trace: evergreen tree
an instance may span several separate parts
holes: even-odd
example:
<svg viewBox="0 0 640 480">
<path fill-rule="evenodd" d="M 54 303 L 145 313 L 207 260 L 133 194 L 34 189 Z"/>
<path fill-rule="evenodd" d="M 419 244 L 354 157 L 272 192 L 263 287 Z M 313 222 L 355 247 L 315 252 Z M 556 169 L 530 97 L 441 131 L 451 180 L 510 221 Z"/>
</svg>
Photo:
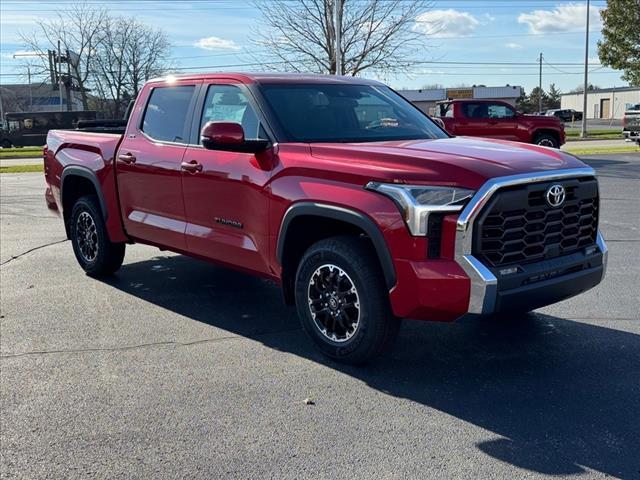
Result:
<svg viewBox="0 0 640 480">
<path fill-rule="evenodd" d="M 532 111 L 538 111 L 539 107 L 539 98 L 542 97 L 542 110 L 544 111 L 548 102 L 548 95 L 542 90 L 538 87 L 534 87 L 529 96 L 529 100 L 531 107 Z"/>
<path fill-rule="evenodd" d="M 549 89 L 545 109 L 557 109 L 561 108 L 561 91 L 557 88 L 553 82 L 549 87 Z"/>
</svg>

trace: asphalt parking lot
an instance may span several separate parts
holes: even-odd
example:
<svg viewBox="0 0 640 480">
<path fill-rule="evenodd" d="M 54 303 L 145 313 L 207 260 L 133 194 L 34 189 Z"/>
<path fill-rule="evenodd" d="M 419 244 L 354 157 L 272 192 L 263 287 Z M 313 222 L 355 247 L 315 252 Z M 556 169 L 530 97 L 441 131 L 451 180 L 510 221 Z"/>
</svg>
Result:
<svg viewBox="0 0 640 480">
<path fill-rule="evenodd" d="M 1 294 L 0 369 L 0 477 L 5 478 L 476 478 L 609 477 L 640 478 L 640 212 L 640 155 L 614 155 L 586 159 L 599 172 L 603 207 L 601 224 L 610 249 L 609 266 L 605 283 L 583 295 L 526 316 L 447 325 L 406 321 L 393 351 L 365 368 L 345 367 L 322 358 L 303 334 L 293 310 L 283 306 L 277 288 L 269 282 L 145 246 L 128 247 L 124 266 L 114 278 L 102 282 L 85 276 L 77 265 L 60 220 L 44 207 L 42 174 L 4 174 L 0 176 L 0 286 Z"/>
</svg>

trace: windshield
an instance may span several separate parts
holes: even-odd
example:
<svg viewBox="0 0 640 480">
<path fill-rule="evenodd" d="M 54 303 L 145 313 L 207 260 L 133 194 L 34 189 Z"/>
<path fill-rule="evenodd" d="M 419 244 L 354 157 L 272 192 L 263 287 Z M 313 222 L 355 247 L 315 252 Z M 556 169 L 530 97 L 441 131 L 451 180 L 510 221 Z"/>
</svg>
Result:
<svg viewBox="0 0 640 480">
<path fill-rule="evenodd" d="M 266 101 L 280 125 L 291 141 L 304 142 L 366 142 L 400 140 L 447 138 L 446 134 L 427 117 L 402 97 L 387 87 L 379 86 L 344 84 L 267 84 L 260 87 Z"/>
</svg>

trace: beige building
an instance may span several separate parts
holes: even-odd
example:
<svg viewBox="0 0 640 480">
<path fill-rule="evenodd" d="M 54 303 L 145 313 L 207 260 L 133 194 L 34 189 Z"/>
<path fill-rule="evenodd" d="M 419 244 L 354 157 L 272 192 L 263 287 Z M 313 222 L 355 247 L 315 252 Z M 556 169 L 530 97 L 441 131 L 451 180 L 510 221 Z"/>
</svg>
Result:
<svg viewBox="0 0 640 480">
<path fill-rule="evenodd" d="M 489 87 L 483 86 L 443 89 L 398 90 L 398 92 L 424 112 L 430 115 L 435 115 L 435 110 L 436 102 L 451 99 L 482 99 L 499 100 L 507 102 L 515 107 L 516 102 L 521 94 L 522 90 L 521 86 L 508 86 Z"/>
<path fill-rule="evenodd" d="M 590 119 L 622 119 L 626 109 L 631 105 L 640 103 L 640 87 L 622 87 L 618 88 L 612 88 L 595 90 L 587 92 L 587 108 L 586 117 Z M 581 112 L 583 109 L 583 93 L 569 93 L 561 95 L 561 109 L 573 109 Z"/>
</svg>

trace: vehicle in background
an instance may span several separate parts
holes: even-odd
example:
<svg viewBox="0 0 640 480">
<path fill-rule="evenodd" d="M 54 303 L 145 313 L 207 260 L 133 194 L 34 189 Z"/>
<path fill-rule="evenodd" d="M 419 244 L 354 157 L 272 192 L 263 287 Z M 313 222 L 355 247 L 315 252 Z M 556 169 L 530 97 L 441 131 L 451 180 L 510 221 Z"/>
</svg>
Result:
<svg viewBox="0 0 640 480">
<path fill-rule="evenodd" d="M 564 122 L 570 122 L 582 120 L 583 115 L 582 112 L 577 111 L 573 109 L 552 109 L 546 111 L 545 115 L 549 116 L 553 116 L 559 119 Z"/>
<path fill-rule="evenodd" d="M 50 130 L 44 160 L 45 198 L 49 208 L 60 212 L 78 264 L 91 276 L 110 275 L 121 267 L 127 243 L 143 243 L 206 260 L 279 282 L 286 302 L 296 306 L 303 328 L 323 353 L 342 362 L 361 363 L 380 353 L 397 335 L 400 317 L 450 322 L 462 317 L 508 311 L 527 311 L 577 295 L 600 283 L 605 271 L 607 249 L 597 226 L 600 207 L 596 172 L 571 155 L 559 150 L 492 139 L 452 138 L 421 111 L 385 85 L 360 78 L 312 75 L 223 73 L 171 77 L 148 82 L 140 92 L 124 132 L 118 134 L 68 130 Z"/>
<path fill-rule="evenodd" d="M 463 99 L 438 102 L 436 110 L 436 114 L 444 123 L 447 132 L 453 135 L 493 138 L 530 143 L 548 147 L 558 148 L 565 143 L 565 133 L 563 123 L 557 118 L 553 116 L 544 116 L 526 115 L 518 111 L 506 102 L 494 100 Z"/>
<path fill-rule="evenodd" d="M 70 112 L 66 111 L 58 112 L 31 112 L 9 113 L 5 114 L 5 128 L 0 131 L 0 144 L 3 148 L 33 146 L 45 146 L 48 131 L 54 129 L 69 129 L 76 128 L 79 121 L 90 121 L 95 120 L 102 116 L 102 112 L 94 111 L 74 111 Z"/>
<path fill-rule="evenodd" d="M 623 134 L 624 138 L 629 140 L 636 141 L 640 147 L 640 104 L 635 104 L 627 108 L 624 114 L 623 119 Z"/>
</svg>

